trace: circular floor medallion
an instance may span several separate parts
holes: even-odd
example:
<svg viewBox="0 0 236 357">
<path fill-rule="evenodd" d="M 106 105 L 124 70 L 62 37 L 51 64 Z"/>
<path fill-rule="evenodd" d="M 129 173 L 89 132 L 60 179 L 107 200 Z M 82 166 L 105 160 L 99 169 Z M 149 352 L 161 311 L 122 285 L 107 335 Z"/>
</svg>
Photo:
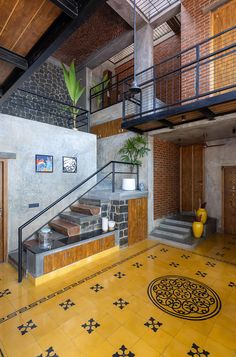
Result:
<svg viewBox="0 0 236 357">
<path fill-rule="evenodd" d="M 163 276 L 155 279 L 148 285 L 148 296 L 155 305 L 163 311 L 176 317 L 191 320 L 203 320 L 208 319 L 218 314 L 221 308 L 221 300 L 215 291 L 203 283 L 191 278 L 182 276 L 170 275 L 168 276 Z"/>
</svg>

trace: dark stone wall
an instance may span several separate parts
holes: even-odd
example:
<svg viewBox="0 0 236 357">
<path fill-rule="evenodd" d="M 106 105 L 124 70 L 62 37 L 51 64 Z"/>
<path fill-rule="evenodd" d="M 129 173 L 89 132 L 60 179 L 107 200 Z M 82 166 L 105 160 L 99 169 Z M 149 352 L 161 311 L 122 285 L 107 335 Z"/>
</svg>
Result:
<svg viewBox="0 0 236 357">
<path fill-rule="evenodd" d="M 20 90 L 16 90 L 7 101 L 0 106 L 0 112 L 2 113 L 51 124 L 61 126 L 68 127 L 68 119 L 71 118 L 71 114 L 65 106 L 65 105 L 54 102 L 28 94 Z M 46 62 L 22 85 L 20 89 L 35 93 L 52 99 L 70 104 L 70 100 L 68 96 L 66 87 L 65 87 L 63 75 L 61 67 L 50 62 Z"/>
</svg>

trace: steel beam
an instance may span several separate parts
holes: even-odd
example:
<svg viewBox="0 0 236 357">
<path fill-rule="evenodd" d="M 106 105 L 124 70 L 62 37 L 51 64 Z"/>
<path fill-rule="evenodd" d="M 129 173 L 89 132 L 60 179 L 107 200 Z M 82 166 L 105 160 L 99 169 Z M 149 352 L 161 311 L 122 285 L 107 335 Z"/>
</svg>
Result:
<svg viewBox="0 0 236 357">
<path fill-rule="evenodd" d="M 69 18 L 66 14 L 62 13 L 54 22 L 39 40 L 26 57 L 26 59 L 28 62 L 28 69 L 24 72 L 23 70 L 16 68 L 2 85 L 2 96 L 0 99 L 0 104 L 7 100 L 11 94 L 27 80 L 63 43 L 71 34 L 81 26 L 92 13 L 96 11 L 96 9 L 104 3 L 104 0 L 93 0 L 85 1 L 83 0 L 78 16 L 74 19 Z"/>
<path fill-rule="evenodd" d="M 77 1 L 71 0 L 49 0 L 53 3 L 58 7 L 62 9 L 64 13 L 66 13 L 69 17 L 74 18 L 76 18 L 78 15 L 78 5 Z"/>
<path fill-rule="evenodd" d="M 7 49 L 0 46 L 0 60 L 11 64 L 15 67 L 25 70 L 28 68 L 28 64 L 27 60 L 23 57 Z"/>
</svg>

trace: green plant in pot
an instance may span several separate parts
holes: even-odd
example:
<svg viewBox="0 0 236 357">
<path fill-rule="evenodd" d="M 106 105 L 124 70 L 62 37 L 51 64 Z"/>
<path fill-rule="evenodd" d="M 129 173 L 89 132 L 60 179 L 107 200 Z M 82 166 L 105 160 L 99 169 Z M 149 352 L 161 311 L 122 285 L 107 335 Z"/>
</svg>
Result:
<svg viewBox="0 0 236 357">
<path fill-rule="evenodd" d="M 148 147 L 148 141 L 146 137 L 141 135 L 137 135 L 135 136 L 127 139 L 124 143 L 124 144 L 118 152 L 121 157 L 122 162 L 131 163 L 131 173 L 133 173 L 136 164 L 137 165 L 142 166 L 142 159 L 147 155 L 150 150 Z M 122 188 L 125 190 L 135 190 L 136 187 L 134 178 L 125 178 L 123 179 Z"/>
<path fill-rule="evenodd" d="M 64 78 L 64 79 L 68 93 L 72 103 L 72 107 L 68 108 L 71 112 L 73 120 L 73 129 L 77 131 L 76 124 L 76 120 L 78 113 L 79 115 L 80 109 L 75 107 L 83 94 L 85 90 L 85 87 L 82 87 L 81 82 L 81 80 L 76 79 L 76 73 L 74 61 L 72 61 L 68 70 L 65 65 L 62 63 L 62 67 Z"/>
<path fill-rule="evenodd" d="M 102 81 L 102 82 L 98 84 L 94 81 L 92 83 L 93 87 L 92 90 L 92 94 L 96 99 L 98 109 L 100 109 L 100 108 L 102 101 L 102 96 L 105 95 L 101 92 L 106 89 L 109 83 L 110 79 L 108 77 L 108 73 L 107 73 L 103 76 Z"/>
</svg>

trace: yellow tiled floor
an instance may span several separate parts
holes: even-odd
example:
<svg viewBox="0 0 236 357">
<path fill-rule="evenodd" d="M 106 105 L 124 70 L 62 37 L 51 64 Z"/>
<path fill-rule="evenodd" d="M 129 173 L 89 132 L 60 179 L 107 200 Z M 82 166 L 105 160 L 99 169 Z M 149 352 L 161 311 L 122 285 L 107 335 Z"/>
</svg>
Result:
<svg viewBox="0 0 236 357">
<path fill-rule="evenodd" d="M 54 357 L 78 357 L 134 356 L 145 357 L 236 357 L 236 237 L 221 235 L 214 235 L 202 243 L 192 251 L 188 251 L 161 244 L 153 240 L 148 240 L 98 259 L 89 259 L 88 264 L 39 287 L 35 287 L 26 279 L 19 285 L 16 280 L 16 271 L 8 264 L 0 264 L 0 356 L 17 357 Z M 175 275 L 197 280 L 211 288 L 219 295 L 222 305 L 219 313 L 212 317 L 201 321 L 185 319 L 171 315 L 157 307 L 150 299 L 147 292 L 149 284 L 155 279 L 167 275 Z M 146 324 L 152 318 L 155 322 L 156 331 Z"/>
</svg>

